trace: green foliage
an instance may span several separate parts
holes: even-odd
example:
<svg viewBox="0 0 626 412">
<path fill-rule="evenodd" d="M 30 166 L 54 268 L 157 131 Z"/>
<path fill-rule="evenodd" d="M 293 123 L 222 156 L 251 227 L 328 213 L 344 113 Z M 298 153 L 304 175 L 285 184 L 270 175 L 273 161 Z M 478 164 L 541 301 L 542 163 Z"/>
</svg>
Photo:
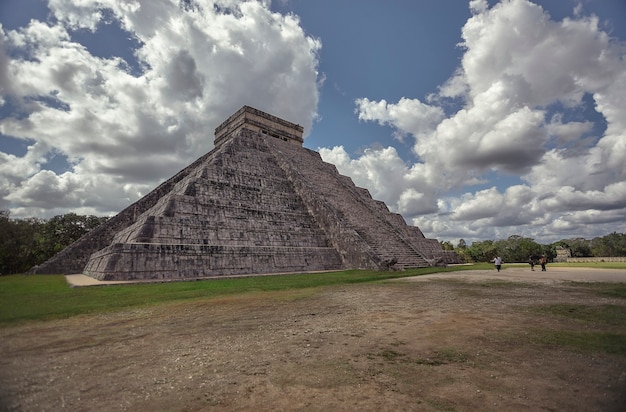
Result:
<svg viewBox="0 0 626 412">
<path fill-rule="evenodd" d="M 451 242 L 447 241 L 441 241 L 440 243 L 444 251 L 445 250 L 454 250 L 454 247 Z"/>
<path fill-rule="evenodd" d="M 573 257 L 587 257 L 594 256 L 601 257 L 626 256 L 626 234 L 613 233 L 606 236 L 589 240 L 581 238 L 560 240 L 552 244 L 546 245 L 539 244 L 530 238 L 514 235 L 505 240 L 489 240 L 474 242 L 468 247 L 462 238 L 454 251 L 468 262 L 489 262 L 496 256 L 501 256 L 505 262 L 527 262 L 531 256 L 537 260 L 542 255 L 546 255 L 549 262 L 557 256 L 556 250 L 557 246 L 570 249 Z"/>
<path fill-rule="evenodd" d="M 594 238 L 590 243 L 591 252 L 593 256 L 626 256 L 626 234 L 619 234 L 615 232 L 601 238 Z"/>
<path fill-rule="evenodd" d="M 506 240 L 501 240 L 496 242 L 495 245 L 500 255 L 505 262 L 527 262 L 531 256 L 536 259 L 543 254 L 542 246 L 537 243 L 531 238 L 525 238 L 515 235 L 510 237 Z"/>
<path fill-rule="evenodd" d="M 56 216 L 47 221 L 40 219 L 10 219 L 9 212 L 3 210 L 0 214 L 0 274 L 7 274 L 22 273 L 34 266 L 42 263 L 95 227 L 106 221 L 107 217 L 83 216 L 72 213 Z"/>
<path fill-rule="evenodd" d="M 41 249 L 40 251 L 41 238 L 39 234 L 44 224 L 42 220 L 37 219 L 11 220 L 7 211 L 0 214 L 0 274 L 15 273 L 23 272 L 32 266 L 31 263 L 41 258 Z"/>
<path fill-rule="evenodd" d="M 473 242 L 471 246 L 466 249 L 467 254 L 470 258 L 472 262 L 488 262 L 494 258 L 498 253 L 498 252 L 493 240 L 488 240 L 480 242 Z"/>
<path fill-rule="evenodd" d="M 530 256 L 537 258 L 543 253 L 543 248 L 532 239 L 514 235 L 505 240 L 500 240 L 496 241 L 488 240 L 480 242 L 475 242 L 464 250 L 473 262 L 488 262 L 497 256 L 501 256 L 504 262 L 527 262 Z"/>
<path fill-rule="evenodd" d="M 470 255 L 469 255 L 467 247 L 462 249 L 456 249 L 455 251 L 460 258 L 462 262 L 469 263 L 474 262 L 474 261 Z"/>
<path fill-rule="evenodd" d="M 588 257 L 593 256 L 591 250 L 591 241 L 587 240 L 583 238 L 577 238 L 573 239 L 562 240 L 554 244 L 560 246 L 570 249 L 572 257 Z M 597 255 L 600 256 L 605 256 L 603 255 Z"/>
<path fill-rule="evenodd" d="M 561 246 L 570 250 L 572 257 L 605 257 L 626 256 L 626 234 L 621 234 L 614 232 L 603 237 L 599 237 L 589 240 L 583 238 L 567 239 L 559 241 L 553 244 L 554 247 Z"/>
</svg>

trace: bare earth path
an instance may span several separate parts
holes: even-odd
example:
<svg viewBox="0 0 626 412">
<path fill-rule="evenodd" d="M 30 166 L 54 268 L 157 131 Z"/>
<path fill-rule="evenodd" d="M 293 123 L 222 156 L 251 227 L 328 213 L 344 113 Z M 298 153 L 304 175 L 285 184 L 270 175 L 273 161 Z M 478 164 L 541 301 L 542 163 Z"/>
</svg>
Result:
<svg viewBox="0 0 626 412">
<path fill-rule="evenodd" d="M 450 273 L 372 284 L 349 285 L 294 292 L 263 293 L 174 304 L 0 328 L 0 409 L 20 411 L 93 411 L 120 410 L 143 411 L 259 410 L 474 411 L 626 411 L 626 357 L 600 352 L 591 352 L 554 344 L 548 338 L 558 332 L 582 334 L 600 331 L 626 335 L 626 321 L 606 325 L 535 310 L 553 304 L 583 305 L 589 307 L 626 306 L 626 300 L 599 294 L 593 282 L 626 282 L 626 271 L 549 268 L 548 272 L 531 271 L 527 268 L 510 268 L 498 274 L 494 271 Z"/>
</svg>

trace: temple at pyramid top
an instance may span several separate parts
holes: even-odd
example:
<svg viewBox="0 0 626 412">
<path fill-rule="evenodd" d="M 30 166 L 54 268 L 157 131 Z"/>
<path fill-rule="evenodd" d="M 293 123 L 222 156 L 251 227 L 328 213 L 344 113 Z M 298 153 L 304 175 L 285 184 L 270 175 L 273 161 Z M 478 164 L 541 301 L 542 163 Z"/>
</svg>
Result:
<svg viewBox="0 0 626 412">
<path fill-rule="evenodd" d="M 302 146 L 303 142 L 303 127 L 246 105 L 232 115 L 215 129 L 215 138 L 214 143 L 217 148 L 226 141 L 234 136 L 243 129 L 247 129 L 252 131 L 284 140 Z"/>
</svg>

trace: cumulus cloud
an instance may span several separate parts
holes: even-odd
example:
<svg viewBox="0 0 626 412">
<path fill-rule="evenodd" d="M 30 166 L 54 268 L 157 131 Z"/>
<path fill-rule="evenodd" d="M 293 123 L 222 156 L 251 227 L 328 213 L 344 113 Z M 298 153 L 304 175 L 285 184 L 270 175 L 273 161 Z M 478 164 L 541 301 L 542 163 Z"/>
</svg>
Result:
<svg viewBox="0 0 626 412">
<path fill-rule="evenodd" d="M 383 100 L 377 102 L 364 98 L 356 100 L 358 120 L 375 121 L 382 125 L 393 125 L 401 134 L 410 133 L 417 138 L 430 134 L 436 126 L 444 117 L 444 111 L 439 107 L 433 106 L 420 102 L 419 100 L 403 98 L 396 104 L 390 104 Z"/>
<path fill-rule="evenodd" d="M 114 213 L 212 148 L 214 127 L 243 105 L 247 104 L 299 123 L 309 130 L 315 117 L 319 97 L 317 65 L 321 41 L 304 34 L 297 17 L 270 12 L 268 1 L 200 1 L 138 0 L 131 2 L 112 0 L 49 0 L 48 5 L 53 19 L 46 22 L 34 20 L 20 30 L 0 30 L 0 87 L 3 97 L 1 105 L 11 105 L 13 115 L 0 119 L 0 133 L 34 143 L 23 157 L 1 153 L 0 182 L 1 208 L 11 208 L 12 216 L 50 215 L 61 208 L 97 214 Z M 97 33 L 103 24 L 113 22 L 123 29 L 136 48 L 120 55 L 134 56 L 135 61 L 126 61 L 121 57 L 99 57 L 74 39 L 76 29 Z M 52 152 L 67 160 L 70 170 L 58 175 L 45 165 Z"/>
<path fill-rule="evenodd" d="M 574 18 L 555 21 L 539 6 L 527 0 L 503 1 L 490 8 L 485 0 L 474 0 L 469 3 L 472 15 L 462 29 L 463 58 L 453 76 L 423 102 L 416 98 L 403 98 L 396 103 L 359 98 L 355 103 L 359 119 L 392 126 L 398 135 L 412 136 L 416 165 L 406 165 L 394 179 L 367 178 L 362 181 L 374 193 L 387 193 L 386 201 L 398 211 L 411 211 L 408 217 L 426 233 L 440 238 L 493 239 L 518 234 L 553 242 L 564 230 L 579 236 L 602 235 L 615 230 L 624 231 L 626 162 L 626 45 L 600 29 L 597 16 L 583 16 L 580 9 Z M 388 155 L 389 149 L 373 151 L 353 160 L 336 148 L 321 151 L 323 158 L 336 163 L 340 171 L 358 177 L 381 174 L 380 169 L 371 166 Z M 590 121 L 577 121 L 571 114 L 589 110 L 588 100 L 606 124 L 606 129 Z M 445 103 L 461 101 L 456 111 L 444 114 Z M 414 169 L 421 172 L 417 178 L 413 174 Z M 592 229 L 588 225 L 594 222 L 598 225 Z"/>
<path fill-rule="evenodd" d="M 0 119 L 0 133 L 24 141 L 24 154 L 0 153 L 0 209 L 10 209 L 14 217 L 45 216 L 72 211 L 97 214 L 115 213 L 212 148 L 213 128 L 245 103 L 303 125 L 307 132 L 314 123 L 323 75 L 317 74 L 321 40 L 305 35 L 296 16 L 271 12 L 269 1 L 119 0 L 49 0 L 50 21 L 33 21 L 17 30 L 0 29 L 0 110 L 11 115 Z M 578 6 L 572 17 L 557 21 L 530 0 L 505 0 L 490 7 L 486 0 L 470 0 L 471 16 L 461 30 L 462 60 L 452 76 L 432 95 L 405 97 L 394 102 L 363 96 L 355 101 L 355 118 L 394 128 L 394 137 L 411 146 L 411 159 L 394 147 L 372 148 L 353 158 L 341 147 L 319 149 L 322 157 L 414 224 L 426 234 L 441 239 L 494 239 L 519 234 L 547 242 L 560 239 L 566 233 L 587 238 L 626 229 L 626 167 L 626 44 L 601 29 L 601 22 Z M 130 40 L 117 56 L 101 57 L 77 41 L 76 32 L 98 33 L 105 24 L 116 24 Z M 60 158 L 68 163 L 62 173 L 53 171 L 50 162 Z"/>
<path fill-rule="evenodd" d="M 335 164 L 342 173 L 351 177 L 357 186 L 369 188 L 371 194 L 373 198 L 384 201 L 390 208 L 407 217 L 412 217 L 425 211 L 436 212 L 436 194 L 432 187 L 423 181 L 424 172 L 422 165 L 416 164 L 410 167 L 406 165 L 393 147 L 381 149 L 367 149 L 359 159 L 350 159 L 348 154 L 342 146 L 331 148 L 320 148 L 319 153 L 325 161 Z"/>
</svg>

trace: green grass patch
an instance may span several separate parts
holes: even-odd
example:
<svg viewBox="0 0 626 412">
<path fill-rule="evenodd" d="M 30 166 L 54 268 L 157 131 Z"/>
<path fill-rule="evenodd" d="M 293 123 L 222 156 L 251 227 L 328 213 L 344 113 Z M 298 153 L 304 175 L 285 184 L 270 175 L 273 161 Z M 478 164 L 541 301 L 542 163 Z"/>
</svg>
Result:
<svg viewBox="0 0 626 412">
<path fill-rule="evenodd" d="M 606 304 L 602 305 L 584 305 L 564 303 L 532 307 L 531 311 L 542 314 L 571 319 L 579 323 L 581 327 L 576 330 L 532 330 L 524 337 L 532 343 L 550 345 L 564 346 L 574 348 L 583 352 L 600 352 L 622 356 L 626 356 L 626 306 Z M 585 330 L 580 330 L 583 326 Z"/>
<path fill-rule="evenodd" d="M 553 315 L 569 318 L 588 323 L 624 327 L 626 330 L 626 306 L 612 305 L 602 305 L 596 306 L 567 304 L 552 304 L 554 305 L 538 306 L 530 309 L 534 312 Z"/>
<path fill-rule="evenodd" d="M 596 293 L 600 295 L 613 297 L 617 298 L 626 299 L 626 283 L 594 283 L 588 286 L 590 288 Z"/>
<path fill-rule="evenodd" d="M 530 341 L 534 343 L 549 345 L 564 346 L 574 348 L 583 352 L 599 352 L 621 356 L 626 356 L 626 334 L 602 332 L 574 331 L 554 331 L 541 330 L 537 331 L 533 331 L 529 336 Z"/>
<path fill-rule="evenodd" d="M 571 267 L 588 268 L 611 269 L 626 269 L 626 262 L 586 262 L 576 263 L 561 262 L 557 263 L 549 263 L 548 267 L 552 266 L 561 267 Z"/>
<path fill-rule="evenodd" d="M 13 275 L 0 277 L 0 325 L 30 320 L 43 320 L 68 317 L 87 313 L 113 311 L 131 307 L 142 306 L 194 299 L 208 299 L 222 296 L 253 292 L 290 290 L 314 288 L 332 285 L 371 282 L 403 277 L 423 275 L 431 273 L 472 269 L 477 267 L 469 266 L 458 266 L 445 268 L 437 267 L 385 272 L 362 270 L 353 270 L 323 273 L 216 279 L 209 280 L 116 285 L 72 288 L 68 286 L 63 275 Z"/>
<path fill-rule="evenodd" d="M 626 284 L 610 284 L 608 285 L 603 285 L 604 287 L 598 289 L 597 293 L 608 296 L 619 298 L 626 299 Z"/>
<path fill-rule="evenodd" d="M 626 299 L 626 283 L 600 282 L 569 281 L 571 282 L 565 282 L 568 286 L 589 292 L 601 296 L 606 296 L 616 298 Z"/>
<path fill-rule="evenodd" d="M 454 348 L 443 348 L 436 351 L 430 357 L 426 358 L 422 358 L 415 360 L 415 363 L 423 365 L 437 366 L 449 364 L 464 363 L 468 362 L 469 356 L 465 353 L 458 350 Z"/>
</svg>

